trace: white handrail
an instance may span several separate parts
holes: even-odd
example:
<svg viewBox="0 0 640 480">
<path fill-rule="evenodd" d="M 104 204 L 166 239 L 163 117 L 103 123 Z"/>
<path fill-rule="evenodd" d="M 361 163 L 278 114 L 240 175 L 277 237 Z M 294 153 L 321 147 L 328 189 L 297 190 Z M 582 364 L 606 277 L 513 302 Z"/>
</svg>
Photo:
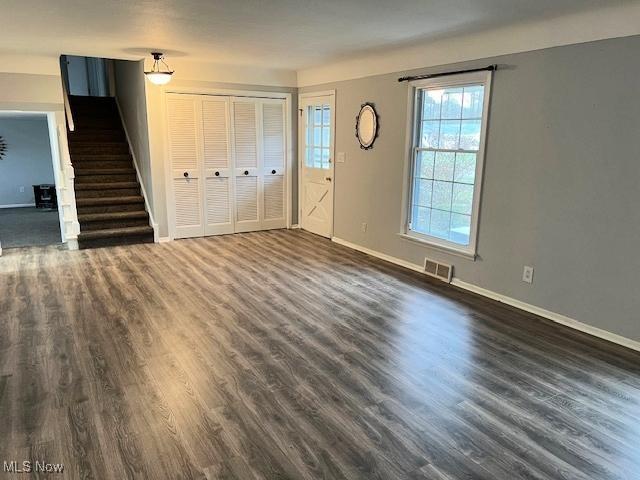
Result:
<svg viewBox="0 0 640 480">
<path fill-rule="evenodd" d="M 75 128 L 72 113 L 69 100 L 66 86 L 64 80 L 62 81 L 63 87 L 63 96 L 64 100 L 65 114 L 69 131 L 72 132 L 76 129 Z"/>
</svg>

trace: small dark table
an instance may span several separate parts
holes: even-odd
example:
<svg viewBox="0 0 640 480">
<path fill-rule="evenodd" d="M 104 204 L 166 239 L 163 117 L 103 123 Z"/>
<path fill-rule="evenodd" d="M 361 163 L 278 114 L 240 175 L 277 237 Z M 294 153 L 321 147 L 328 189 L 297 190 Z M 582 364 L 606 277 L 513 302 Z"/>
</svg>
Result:
<svg viewBox="0 0 640 480">
<path fill-rule="evenodd" d="M 56 190 L 55 185 L 49 184 L 43 184 L 39 185 L 33 185 L 35 201 L 36 208 L 42 208 L 57 209 L 57 201 Z"/>
</svg>

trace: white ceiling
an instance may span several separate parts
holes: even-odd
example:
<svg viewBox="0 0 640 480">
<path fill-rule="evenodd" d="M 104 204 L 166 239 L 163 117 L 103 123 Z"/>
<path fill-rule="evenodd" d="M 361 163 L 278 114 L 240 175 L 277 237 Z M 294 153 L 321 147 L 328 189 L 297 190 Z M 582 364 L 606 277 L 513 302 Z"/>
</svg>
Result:
<svg viewBox="0 0 640 480">
<path fill-rule="evenodd" d="M 603 7 L 634 3 L 630 0 L 99 0 L 2 0 L 2 26 L 0 30 L 0 54 L 21 54 L 58 55 L 62 53 L 115 58 L 142 58 L 151 48 L 166 51 L 169 59 L 183 56 L 189 60 L 296 70 L 376 51 L 485 30 L 514 23 L 538 20 Z"/>
</svg>

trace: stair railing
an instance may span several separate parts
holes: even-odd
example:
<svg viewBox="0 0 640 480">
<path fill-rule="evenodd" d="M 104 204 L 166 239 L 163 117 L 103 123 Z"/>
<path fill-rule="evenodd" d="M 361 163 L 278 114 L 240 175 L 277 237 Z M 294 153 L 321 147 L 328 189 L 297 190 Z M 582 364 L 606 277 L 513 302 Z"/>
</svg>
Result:
<svg viewBox="0 0 640 480">
<path fill-rule="evenodd" d="M 65 81 L 62 81 L 63 87 L 63 94 L 65 113 L 68 129 L 72 133 L 75 129 L 75 127 L 72 114 L 67 87 Z"/>
</svg>

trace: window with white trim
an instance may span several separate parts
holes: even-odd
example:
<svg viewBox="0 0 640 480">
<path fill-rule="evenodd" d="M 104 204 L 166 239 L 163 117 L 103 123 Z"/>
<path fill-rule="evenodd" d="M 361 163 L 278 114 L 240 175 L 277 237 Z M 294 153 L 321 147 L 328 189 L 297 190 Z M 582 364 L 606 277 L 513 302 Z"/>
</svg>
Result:
<svg viewBox="0 0 640 480">
<path fill-rule="evenodd" d="M 412 93 L 413 129 L 410 165 L 410 187 L 406 234 L 431 244 L 475 255 L 475 249 L 484 148 L 490 84 L 490 72 L 473 73 L 413 82 L 409 85 Z"/>
</svg>

